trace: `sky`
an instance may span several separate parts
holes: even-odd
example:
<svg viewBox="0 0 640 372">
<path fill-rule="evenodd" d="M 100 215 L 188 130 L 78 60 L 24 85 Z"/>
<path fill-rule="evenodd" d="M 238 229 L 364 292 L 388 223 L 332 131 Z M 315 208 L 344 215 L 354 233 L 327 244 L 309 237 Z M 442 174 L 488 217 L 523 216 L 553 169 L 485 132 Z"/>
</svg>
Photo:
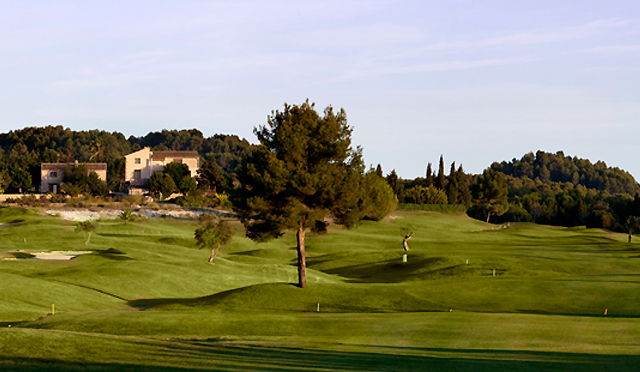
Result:
<svg viewBox="0 0 640 372">
<path fill-rule="evenodd" d="M 287 104 L 301 104 L 308 98 L 320 112 L 329 105 L 346 110 L 354 145 L 361 145 L 367 165 L 381 164 L 386 174 L 393 169 L 403 178 L 424 177 L 428 161 L 436 165 L 443 154 L 447 172 L 452 161 L 471 173 L 480 173 L 494 161 L 507 161 L 540 150 L 601 161 L 626 170 L 640 181 L 640 0 L 568 1 L 415 0 L 233 1 L 160 0 L 58 1 L 0 1 L 0 133 L 32 126 L 60 125 L 73 130 L 97 129 L 137 136 L 164 129 L 199 129 L 206 136 L 234 133 L 256 144 L 253 128 L 266 123 L 269 114 Z"/>
</svg>

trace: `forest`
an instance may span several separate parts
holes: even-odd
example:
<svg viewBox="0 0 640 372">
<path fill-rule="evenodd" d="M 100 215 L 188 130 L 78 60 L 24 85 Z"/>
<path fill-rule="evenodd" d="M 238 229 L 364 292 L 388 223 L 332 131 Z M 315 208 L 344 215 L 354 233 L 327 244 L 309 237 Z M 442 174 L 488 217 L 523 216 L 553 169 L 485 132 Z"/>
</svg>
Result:
<svg viewBox="0 0 640 372">
<path fill-rule="evenodd" d="M 632 217 L 640 216 L 640 186 L 628 172 L 600 161 L 593 163 L 589 160 L 565 155 L 562 151 L 551 153 L 539 151 L 525 154 L 522 158 L 493 163 L 480 175 L 469 174 L 454 161 L 447 168 L 442 155 L 436 168 L 428 162 L 425 176 L 412 179 L 401 179 L 393 169 L 385 175 L 380 165 L 373 172 L 385 179 L 397 198 L 401 208 L 408 205 L 436 206 L 449 205 L 464 206 L 469 216 L 495 223 L 518 222 L 533 222 L 547 225 L 602 227 L 616 231 L 627 232 L 635 229 Z M 0 134 L 0 190 L 5 193 L 31 192 L 38 189 L 41 162 L 104 162 L 108 164 L 107 184 L 109 191 L 119 191 L 124 177 L 124 155 L 148 146 L 155 150 L 199 151 L 202 164 L 211 169 L 214 161 L 228 179 L 234 179 L 236 171 L 243 159 L 250 157 L 255 146 L 235 135 L 216 134 L 207 138 L 198 129 L 180 130 L 163 130 L 138 137 L 98 130 L 76 131 L 60 126 L 29 127 Z"/>
<path fill-rule="evenodd" d="M 163 130 L 159 132 L 151 132 L 144 136 L 126 138 L 122 133 L 97 130 L 76 131 L 60 126 L 47 126 L 45 127 L 29 127 L 0 134 L 0 188 L 5 193 L 16 193 L 38 190 L 41 163 L 54 162 L 106 162 L 108 167 L 107 183 L 110 191 L 118 191 L 124 177 L 124 160 L 123 156 L 147 146 L 153 150 L 196 151 L 201 155 L 201 164 L 212 157 L 227 174 L 233 174 L 243 158 L 250 155 L 252 146 L 248 141 L 235 135 L 216 134 L 210 137 L 204 137 L 203 133 L 196 129 L 186 130 Z"/>
<path fill-rule="evenodd" d="M 543 224 L 570 227 L 584 225 L 588 227 L 602 227 L 615 231 L 628 233 L 640 227 L 635 222 L 640 214 L 640 187 L 631 174 L 617 167 L 608 167 L 604 161 L 593 163 L 589 160 L 565 155 L 562 151 L 554 153 L 539 151 L 535 153 L 528 153 L 518 160 L 495 162 L 481 175 L 466 174 L 461 165 L 457 168 L 453 162 L 447 175 L 442 155 L 439 164 L 438 171 L 432 170 L 432 164 L 428 162 L 426 176 L 410 180 L 400 180 L 393 170 L 385 178 L 396 194 L 400 203 L 415 204 L 463 204 L 470 216 L 496 223 L 519 222 L 533 222 Z M 485 197 L 488 191 L 493 193 L 492 198 Z"/>
</svg>

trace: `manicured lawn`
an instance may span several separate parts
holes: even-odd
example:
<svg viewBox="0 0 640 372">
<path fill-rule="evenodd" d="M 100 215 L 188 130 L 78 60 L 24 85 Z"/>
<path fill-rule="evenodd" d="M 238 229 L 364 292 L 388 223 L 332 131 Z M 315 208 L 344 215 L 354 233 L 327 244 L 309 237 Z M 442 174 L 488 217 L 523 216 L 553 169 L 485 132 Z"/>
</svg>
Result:
<svg viewBox="0 0 640 372">
<path fill-rule="evenodd" d="M 308 236 L 308 288 L 296 288 L 295 236 L 289 234 L 271 243 L 257 244 L 243 237 L 240 223 L 234 223 L 238 234 L 210 265 L 207 261 L 210 252 L 196 249 L 193 239 L 196 222 L 164 219 L 131 222 L 102 221 L 86 247 L 74 224 L 26 210 L 0 209 L 0 235 L 0 252 L 78 250 L 95 252 L 69 261 L 0 261 L 0 370 L 240 370 L 375 371 L 402 370 L 468 371 L 553 370 L 636 370 L 640 356 L 640 244 L 626 242 L 626 236 L 595 229 L 550 227 L 523 223 L 500 229 L 462 215 L 422 212 L 397 212 L 381 223 L 365 222 L 355 230 L 331 228 L 328 235 Z M 414 230 L 406 263 L 402 261 L 401 229 Z"/>
</svg>

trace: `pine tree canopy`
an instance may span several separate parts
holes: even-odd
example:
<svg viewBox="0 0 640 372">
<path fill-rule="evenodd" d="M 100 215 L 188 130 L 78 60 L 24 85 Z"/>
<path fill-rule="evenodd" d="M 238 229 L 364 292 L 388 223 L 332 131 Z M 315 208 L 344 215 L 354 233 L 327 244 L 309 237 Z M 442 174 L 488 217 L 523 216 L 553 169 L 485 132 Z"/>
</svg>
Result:
<svg viewBox="0 0 640 372">
<path fill-rule="evenodd" d="M 364 188 L 371 192 L 371 187 L 388 189 L 386 182 L 365 183 L 364 168 L 360 148 L 352 148 L 351 143 L 352 128 L 348 125 L 345 110 L 336 111 L 329 105 L 320 117 L 313 105 L 307 101 L 301 105 L 285 105 L 283 111 L 274 111 L 268 118 L 268 125 L 253 129 L 261 144 L 254 149 L 252 156 L 244 160 L 237 173 L 241 186 L 234 191 L 232 202 L 246 229 L 248 237 L 259 242 L 279 237 L 288 229 L 297 230 L 298 238 L 300 285 L 304 288 L 304 233 L 306 229 L 321 232 L 326 230 L 325 216 L 330 215 L 336 223 L 352 227 L 369 214 L 379 216 L 379 210 L 373 210 L 370 203 L 381 202 L 361 193 Z M 392 192 L 382 193 L 390 198 L 395 198 Z"/>
</svg>

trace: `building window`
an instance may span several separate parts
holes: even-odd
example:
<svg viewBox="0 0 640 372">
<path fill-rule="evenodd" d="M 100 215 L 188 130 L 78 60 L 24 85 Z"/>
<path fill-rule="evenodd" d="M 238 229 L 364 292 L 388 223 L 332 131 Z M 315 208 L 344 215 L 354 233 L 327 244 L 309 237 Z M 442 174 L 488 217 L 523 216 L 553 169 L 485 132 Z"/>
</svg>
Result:
<svg viewBox="0 0 640 372">
<path fill-rule="evenodd" d="M 180 163 L 184 162 L 183 161 L 182 159 L 174 159 L 173 162 Z"/>
<path fill-rule="evenodd" d="M 141 164 L 141 158 L 135 158 L 134 161 L 135 164 Z"/>
<path fill-rule="evenodd" d="M 138 181 L 139 180 L 141 179 L 141 170 L 134 170 L 134 180 Z"/>
<path fill-rule="evenodd" d="M 57 178 L 57 172 L 50 172 L 50 178 Z"/>
</svg>

